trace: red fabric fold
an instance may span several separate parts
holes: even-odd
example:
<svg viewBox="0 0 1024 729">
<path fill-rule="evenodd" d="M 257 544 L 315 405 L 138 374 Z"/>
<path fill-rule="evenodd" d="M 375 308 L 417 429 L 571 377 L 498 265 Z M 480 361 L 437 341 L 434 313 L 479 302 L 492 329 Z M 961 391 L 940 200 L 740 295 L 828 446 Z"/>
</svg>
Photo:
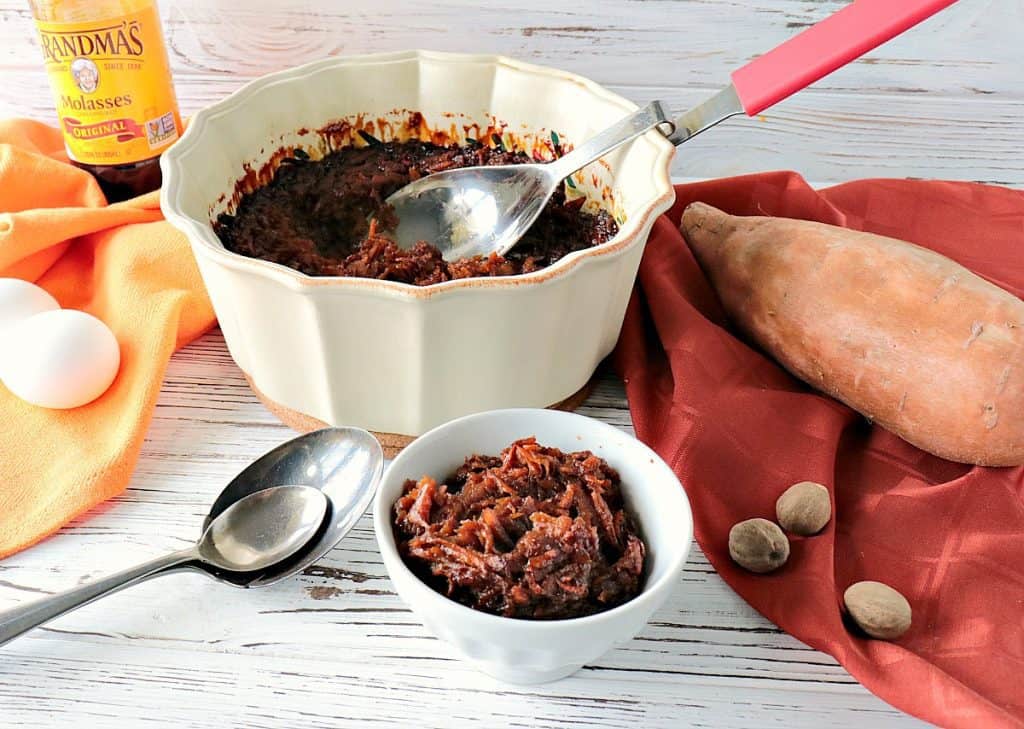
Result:
<svg viewBox="0 0 1024 729">
<path fill-rule="evenodd" d="M 698 200 L 738 215 L 771 215 L 815 220 L 900 238 L 934 249 L 1019 296 L 1024 296 L 1024 192 L 970 183 L 865 179 L 816 192 L 795 173 L 777 172 L 677 186 L 677 203 L 652 231 L 614 360 L 624 380 L 637 435 L 660 453 L 679 476 L 693 505 L 697 541 L 720 575 L 753 607 L 795 638 L 832 655 L 869 690 L 900 709 L 940 725 L 956 727 L 1024 727 L 1024 467 L 992 469 L 952 463 L 921 452 L 832 399 L 812 391 L 730 330 L 716 297 L 677 228 L 684 206 Z M 810 479 L 827 485 L 834 498 L 834 519 L 818 537 L 793 538 L 791 560 L 777 573 L 761 577 L 737 568 L 728 557 L 727 534 L 734 522 L 756 516 L 774 518 L 774 501 L 789 484 Z M 846 586 L 865 579 L 883 581 L 903 592 L 915 613 L 910 631 L 896 644 L 865 639 L 847 630 L 839 607 Z"/>
</svg>

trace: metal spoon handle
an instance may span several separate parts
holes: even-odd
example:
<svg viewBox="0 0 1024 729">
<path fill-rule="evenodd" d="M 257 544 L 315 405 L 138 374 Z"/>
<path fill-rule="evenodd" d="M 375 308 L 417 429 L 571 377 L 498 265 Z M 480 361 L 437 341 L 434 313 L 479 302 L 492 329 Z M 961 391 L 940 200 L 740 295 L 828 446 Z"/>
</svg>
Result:
<svg viewBox="0 0 1024 729">
<path fill-rule="evenodd" d="M 552 176 L 562 180 L 621 145 L 662 124 L 674 125 L 660 101 L 653 101 L 646 106 L 596 135 L 583 144 L 564 156 L 553 162 L 544 166 Z"/>
<path fill-rule="evenodd" d="M 745 112 L 734 87 L 730 84 L 705 101 L 681 115 L 674 120 L 674 131 L 668 135 L 669 141 L 677 146 L 691 138 L 730 117 Z"/>
<path fill-rule="evenodd" d="M 0 617 L 0 646 L 25 632 L 88 603 L 132 585 L 167 572 L 188 562 L 199 559 L 195 547 L 163 556 L 70 590 L 1 612 Z"/>
</svg>

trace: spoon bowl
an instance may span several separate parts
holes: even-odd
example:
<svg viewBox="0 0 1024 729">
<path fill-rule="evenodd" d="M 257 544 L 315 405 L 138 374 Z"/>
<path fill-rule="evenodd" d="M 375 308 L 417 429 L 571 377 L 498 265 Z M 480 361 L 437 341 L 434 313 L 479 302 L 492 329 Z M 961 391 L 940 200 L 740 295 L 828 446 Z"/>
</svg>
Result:
<svg viewBox="0 0 1024 729">
<path fill-rule="evenodd" d="M 400 248 L 410 249 L 420 240 L 433 241 L 439 247 L 445 260 L 452 261 L 477 255 L 485 256 L 493 251 L 502 254 L 512 247 L 534 222 L 561 181 L 544 164 L 526 164 L 461 168 L 435 173 L 407 185 L 386 200 L 394 209 L 399 222 L 393 236 Z"/>
<path fill-rule="evenodd" d="M 217 517 L 206 530 L 197 545 L 198 556 L 204 562 L 230 571 L 249 572 L 264 569 L 287 559 L 306 546 L 321 526 L 328 509 L 328 498 L 318 489 L 306 486 L 282 485 L 255 492 L 234 503 Z"/>
<path fill-rule="evenodd" d="M 320 535 L 287 560 L 258 571 L 242 573 L 208 565 L 194 565 L 220 581 L 240 587 L 258 587 L 272 584 L 296 574 L 326 554 L 348 533 L 369 505 L 382 474 L 384 458 L 380 444 L 368 431 L 352 427 L 335 427 L 311 432 L 280 445 L 253 462 L 234 478 L 216 499 L 202 525 L 204 533 L 216 518 L 233 504 L 248 495 L 277 484 L 298 484 L 320 489 L 328 499 L 328 511 Z"/>
</svg>

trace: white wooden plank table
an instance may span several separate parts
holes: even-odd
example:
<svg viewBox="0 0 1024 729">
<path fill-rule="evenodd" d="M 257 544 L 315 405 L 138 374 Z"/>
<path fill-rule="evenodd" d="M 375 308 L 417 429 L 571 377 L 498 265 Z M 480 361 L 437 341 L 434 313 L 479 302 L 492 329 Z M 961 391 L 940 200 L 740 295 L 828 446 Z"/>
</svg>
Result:
<svg viewBox="0 0 1024 729">
<path fill-rule="evenodd" d="M 312 725 L 603 727 L 704 725 L 899 726 L 915 723 L 869 694 L 830 658 L 799 643 L 758 616 L 719 579 L 696 546 L 675 594 L 638 638 L 567 680 L 535 688 L 504 686 L 457 661 L 448 646 L 432 638 L 395 595 L 377 553 L 371 521 L 367 515 L 333 553 L 296 579 L 261 590 L 240 591 L 192 574 L 173 575 L 140 585 L 88 606 L 6 646 L 0 664 L 0 726 L 57 726 L 84 719 L 97 726 L 270 727 Z M 293 434 L 256 401 L 215 331 L 179 353 L 172 361 L 140 463 L 128 492 L 39 545 L 0 563 L 0 607 L 56 591 L 194 540 L 205 512 L 223 484 L 250 460 Z M 581 412 L 630 428 L 620 384 L 608 375 Z"/>
<path fill-rule="evenodd" d="M 696 546 L 674 596 L 639 636 L 569 679 L 538 687 L 505 686 L 460 663 L 446 645 L 432 638 L 395 595 L 378 556 L 369 517 L 364 517 L 338 548 L 295 580 L 261 590 L 239 591 L 187 573 L 144 584 L 82 609 L 6 646 L 0 656 L 0 727 L 90 726 L 275 727 L 291 726 L 672 727 L 684 726 L 895 727 L 921 724 L 873 697 L 829 657 L 805 647 L 757 615 L 718 578 Z M 584 73 L 637 101 L 660 97 L 679 109 L 726 81 L 730 69 L 841 6 L 842 2 L 799 0 L 550 3 L 520 1 L 514 9 L 464 0 L 412 5 L 392 0 L 249 2 L 179 0 L 162 4 L 181 107 L 188 114 L 262 73 L 327 55 L 418 47 L 503 53 Z M 960 4 L 755 121 L 734 121 L 689 143 L 676 162 L 678 175 L 709 177 L 776 168 L 796 168 L 815 181 L 832 182 L 863 176 L 941 177 L 1023 185 L 1024 103 L 1019 77 L 1019 39 L 1024 17 L 1021 0 L 961 0 Z M 245 463 L 293 434 L 255 401 L 216 330 L 174 356 L 135 475 L 128 491 L 30 550 L 0 562 L 0 608 L 68 587 L 192 541 L 212 498 Z M 0 0 L 0 117 L 22 115 L 53 120 L 53 112 L 23 0 Z M 621 385 L 608 373 L 581 411 L 629 430 L 630 420 Z"/>
</svg>

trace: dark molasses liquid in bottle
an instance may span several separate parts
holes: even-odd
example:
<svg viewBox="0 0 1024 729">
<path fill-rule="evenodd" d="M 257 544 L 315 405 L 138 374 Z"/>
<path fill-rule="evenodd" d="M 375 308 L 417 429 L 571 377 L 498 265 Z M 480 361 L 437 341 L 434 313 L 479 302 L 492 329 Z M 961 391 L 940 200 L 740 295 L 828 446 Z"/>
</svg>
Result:
<svg viewBox="0 0 1024 729">
<path fill-rule="evenodd" d="M 73 163 L 94 175 L 111 203 L 160 188 L 159 155 L 181 136 L 182 126 L 155 0 L 34 0 L 30 1 L 39 36 L 39 41 L 55 100 L 66 150 Z"/>
</svg>

